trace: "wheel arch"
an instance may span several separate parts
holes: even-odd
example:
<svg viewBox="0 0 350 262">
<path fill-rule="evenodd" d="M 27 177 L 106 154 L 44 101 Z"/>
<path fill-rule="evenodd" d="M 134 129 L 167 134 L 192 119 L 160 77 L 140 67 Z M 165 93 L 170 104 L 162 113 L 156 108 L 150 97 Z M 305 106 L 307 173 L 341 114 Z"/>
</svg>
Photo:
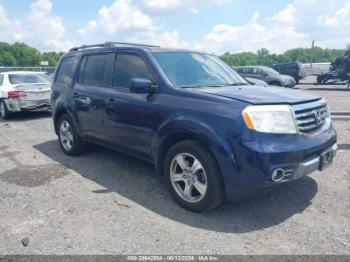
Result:
<svg viewBox="0 0 350 262">
<path fill-rule="evenodd" d="M 70 116 L 77 131 L 80 136 L 81 134 L 80 129 L 78 124 L 74 115 L 69 109 L 65 108 L 57 108 L 53 116 L 54 129 L 56 134 L 58 134 L 58 124 L 57 126 L 58 121 L 62 115 L 67 114 Z"/>
<path fill-rule="evenodd" d="M 222 156 L 229 158 L 228 161 L 234 161 L 235 157 L 232 148 L 225 142 L 223 137 L 216 133 L 214 129 L 207 126 L 201 125 L 200 126 L 199 122 L 184 123 L 182 121 L 178 122 L 169 124 L 161 129 L 156 136 L 157 137 L 153 143 L 152 147 L 154 162 L 157 172 L 161 175 L 163 175 L 163 166 L 166 155 L 170 148 L 176 144 L 183 141 L 190 140 L 194 140 L 199 142 L 206 147 L 217 163 L 223 179 L 224 179 L 224 176 L 221 164 L 223 160 Z M 180 127 L 181 125 L 181 130 L 179 130 L 175 127 Z"/>
<path fill-rule="evenodd" d="M 273 80 L 268 83 L 270 85 L 282 86 L 282 83 L 276 80 Z"/>
</svg>

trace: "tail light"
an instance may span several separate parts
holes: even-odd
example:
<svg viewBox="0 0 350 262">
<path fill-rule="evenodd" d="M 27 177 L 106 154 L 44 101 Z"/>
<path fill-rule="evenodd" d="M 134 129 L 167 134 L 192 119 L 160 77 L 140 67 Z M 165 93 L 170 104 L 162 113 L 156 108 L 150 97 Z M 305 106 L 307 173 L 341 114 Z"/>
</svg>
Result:
<svg viewBox="0 0 350 262">
<path fill-rule="evenodd" d="M 27 95 L 25 91 L 20 90 L 17 90 L 13 91 L 9 91 L 8 93 L 8 97 L 11 98 L 15 98 L 26 97 Z"/>
</svg>

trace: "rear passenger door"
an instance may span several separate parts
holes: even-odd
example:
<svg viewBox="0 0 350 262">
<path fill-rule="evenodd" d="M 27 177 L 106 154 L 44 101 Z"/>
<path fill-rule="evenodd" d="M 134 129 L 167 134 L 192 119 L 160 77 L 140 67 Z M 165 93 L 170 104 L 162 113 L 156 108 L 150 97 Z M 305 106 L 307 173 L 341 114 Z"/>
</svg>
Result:
<svg viewBox="0 0 350 262">
<path fill-rule="evenodd" d="M 131 78 L 145 78 L 150 80 L 156 84 L 155 78 L 153 74 L 143 58 L 139 55 L 135 53 L 118 53 L 115 58 L 113 84 L 113 90 L 110 94 L 106 104 L 106 116 L 104 121 L 106 132 L 109 136 L 111 142 L 116 146 L 123 150 L 147 159 L 151 156 L 151 145 L 154 131 L 158 126 L 160 122 L 161 114 L 158 110 L 155 102 L 159 94 L 138 94 L 130 92 L 129 83 Z"/>
<path fill-rule="evenodd" d="M 111 87 L 111 80 L 110 82 L 112 71 L 111 60 L 114 56 L 109 53 L 99 53 L 95 54 L 90 54 L 83 57 L 81 62 L 77 82 L 73 91 L 73 97 L 81 129 L 84 136 L 98 138 L 104 140 L 106 137 L 103 128 L 103 118 L 105 110 L 105 106 L 106 94 Z"/>
</svg>

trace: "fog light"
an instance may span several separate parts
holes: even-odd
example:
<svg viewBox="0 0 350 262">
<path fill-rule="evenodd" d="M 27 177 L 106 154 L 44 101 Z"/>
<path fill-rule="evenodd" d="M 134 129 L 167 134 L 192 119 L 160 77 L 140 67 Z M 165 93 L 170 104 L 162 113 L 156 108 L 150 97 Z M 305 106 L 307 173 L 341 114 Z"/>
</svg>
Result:
<svg viewBox="0 0 350 262">
<path fill-rule="evenodd" d="M 275 170 L 274 170 L 271 177 L 272 181 L 277 182 L 281 182 L 285 177 L 285 171 L 282 169 L 277 169 Z"/>
</svg>

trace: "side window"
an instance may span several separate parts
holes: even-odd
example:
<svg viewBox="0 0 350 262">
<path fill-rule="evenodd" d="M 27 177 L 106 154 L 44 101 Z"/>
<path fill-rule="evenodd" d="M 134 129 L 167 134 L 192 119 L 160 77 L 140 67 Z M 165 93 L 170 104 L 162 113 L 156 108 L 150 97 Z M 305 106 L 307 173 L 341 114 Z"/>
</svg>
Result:
<svg viewBox="0 0 350 262">
<path fill-rule="evenodd" d="M 3 74 L 0 74 L 0 86 L 4 85 L 3 84 L 4 76 Z"/>
<path fill-rule="evenodd" d="M 248 73 L 251 74 L 256 74 L 255 69 L 256 68 L 247 68 Z"/>
<path fill-rule="evenodd" d="M 103 86 L 107 85 L 106 75 L 108 62 L 108 54 L 99 54 L 97 55 L 89 55 L 84 57 L 81 66 L 78 79 L 78 82 L 82 84 L 98 86 Z"/>
<path fill-rule="evenodd" d="M 56 82 L 57 83 L 69 85 L 73 82 L 72 81 L 75 71 L 76 67 L 76 60 L 78 60 L 74 57 L 66 57 L 61 61 L 57 74 L 55 83 Z"/>
<path fill-rule="evenodd" d="M 258 68 L 254 68 L 253 70 L 253 74 L 257 75 L 261 75 L 262 73 L 260 69 Z"/>
<path fill-rule="evenodd" d="M 128 88 L 129 86 L 130 79 L 135 78 L 144 78 L 148 79 L 153 82 L 156 82 L 151 72 L 145 63 L 142 58 L 136 55 L 124 54 L 117 54 L 115 63 L 114 67 L 113 86 L 118 87 Z"/>
</svg>

